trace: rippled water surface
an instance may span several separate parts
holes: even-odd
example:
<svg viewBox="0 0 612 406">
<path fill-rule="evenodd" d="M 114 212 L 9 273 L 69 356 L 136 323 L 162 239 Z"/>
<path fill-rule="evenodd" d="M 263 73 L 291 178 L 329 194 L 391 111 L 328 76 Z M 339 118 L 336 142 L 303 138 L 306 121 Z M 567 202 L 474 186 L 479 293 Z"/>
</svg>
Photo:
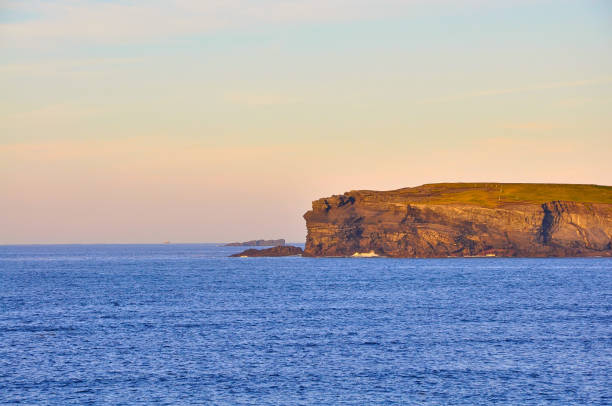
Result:
<svg viewBox="0 0 612 406">
<path fill-rule="evenodd" d="M 0 246 L 0 404 L 252 404 L 353 405 L 376 404 L 612 404 L 612 259 L 505 259 L 485 258 L 428 260 L 392 259 L 225 258 L 242 248 L 207 245 L 88 245 L 82 246 Z"/>
</svg>

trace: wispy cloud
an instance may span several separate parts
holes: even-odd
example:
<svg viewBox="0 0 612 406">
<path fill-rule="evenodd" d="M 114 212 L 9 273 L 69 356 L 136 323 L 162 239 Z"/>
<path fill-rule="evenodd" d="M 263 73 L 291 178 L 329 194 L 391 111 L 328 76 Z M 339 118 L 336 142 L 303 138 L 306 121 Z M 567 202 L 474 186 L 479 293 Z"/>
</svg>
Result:
<svg viewBox="0 0 612 406">
<path fill-rule="evenodd" d="M 576 80 L 572 81 L 554 82 L 538 84 L 523 87 L 505 88 L 488 89 L 471 92 L 443 97 L 434 98 L 422 100 L 419 104 L 440 103 L 451 102 L 480 97 L 525 93 L 543 90 L 599 85 L 610 84 L 612 83 L 612 77 L 600 77 L 600 78 Z"/>
<path fill-rule="evenodd" d="M 127 65 L 143 62 L 144 58 L 130 57 L 122 57 L 120 58 L 89 58 L 41 61 L 37 62 L 4 64 L 0 66 L 0 74 L 39 75 L 56 75 L 65 73 L 72 75 L 78 72 L 85 72 L 90 73 L 98 69 L 106 70 L 110 67 L 123 67 Z"/>
<path fill-rule="evenodd" d="M 5 118 L 9 118 L 14 122 L 31 123 L 35 123 L 40 126 L 61 122 L 73 120 L 77 118 L 89 117 L 99 112 L 99 110 L 94 108 L 81 106 L 76 104 L 54 104 L 31 110 L 17 113 Z"/>
<path fill-rule="evenodd" d="M 34 45 L 56 41 L 130 42 L 209 32 L 221 29 L 244 28 L 274 24 L 290 24 L 310 22 L 337 21 L 391 16 L 410 11 L 419 6 L 442 5 L 457 5 L 458 1 L 448 0 L 286 0 L 205 0 L 138 0 L 122 2 L 113 2 L 90 0 L 58 0 L 54 1 L 32 0 L 7 0 L 3 6 L 4 15 L 23 16 L 28 18 L 9 18 L 0 23 L 0 41 L 7 45 L 25 44 Z M 461 0 L 463 4 L 479 3 L 479 0 Z"/>
<path fill-rule="evenodd" d="M 556 123 L 543 121 L 531 121 L 527 122 L 521 122 L 504 124 L 502 127 L 505 129 L 525 131 L 532 132 L 544 132 L 553 130 L 558 129 L 563 127 L 560 123 Z"/>
<path fill-rule="evenodd" d="M 228 92 L 224 94 L 224 100 L 231 103 L 252 106 L 260 106 L 283 105 L 299 103 L 300 101 L 297 97 L 282 94 L 267 92 L 252 92 L 241 91 L 237 92 Z"/>
</svg>

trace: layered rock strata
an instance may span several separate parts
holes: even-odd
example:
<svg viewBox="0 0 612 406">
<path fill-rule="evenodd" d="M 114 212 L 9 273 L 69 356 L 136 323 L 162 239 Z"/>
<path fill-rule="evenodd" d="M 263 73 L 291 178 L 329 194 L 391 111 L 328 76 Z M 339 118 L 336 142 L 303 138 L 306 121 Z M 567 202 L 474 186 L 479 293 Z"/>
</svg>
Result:
<svg viewBox="0 0 612 406">
<path fill-rule="evenodd" d="M 311 210 L 305 213 L 307 236 L 304 256 L 352 256 L 366 253 L 390 257 L 460 257 L 483 256 L 524 257 L 612 256 L 612 187 L 585 185 L 489 184 L 436 184 L 385 192 L 365 191 L 353 191 L 314 201 Z"/>
</svg>

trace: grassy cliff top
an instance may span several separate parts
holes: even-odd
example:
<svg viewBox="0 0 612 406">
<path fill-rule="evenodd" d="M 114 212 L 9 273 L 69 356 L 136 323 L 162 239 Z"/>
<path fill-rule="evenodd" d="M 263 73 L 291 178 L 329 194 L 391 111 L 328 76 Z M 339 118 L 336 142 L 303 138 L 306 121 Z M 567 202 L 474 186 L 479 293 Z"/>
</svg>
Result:
<svg viewBox="0 0 612 406">
<path fill-rule="evenodd" d="M 359 191 L 349 193 L 356 193 L 364 195 L 375 195 L 381 193 L 388 193 L 396 200 L 411 203 L 449 204 L 456 203 L 471 204 L 488 207 L 494 207 L 509 203 L 533 203 L 540 204 L 551 201 L 570 201 L 586 203 L 603 203 L 612 204 L 612 186 L 607 186 L 576 184 L 548 184 L 526 183 L 437 183 L 385 192 Z"/>
</svg>

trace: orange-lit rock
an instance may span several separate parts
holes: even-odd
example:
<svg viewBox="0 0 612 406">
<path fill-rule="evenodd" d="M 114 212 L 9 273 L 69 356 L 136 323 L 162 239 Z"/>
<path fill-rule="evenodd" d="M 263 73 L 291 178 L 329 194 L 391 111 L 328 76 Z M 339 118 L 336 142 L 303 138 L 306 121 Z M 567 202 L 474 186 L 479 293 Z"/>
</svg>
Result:
<svg viewBox="0 0 612 406">
<path fill-rule="evenodd" d="M 571 256 L 612 256 L 612 187 L 588 185 L 502 184 L 481 183 L 477 184 L 435 184 L 384 192 L 368 191 L 353 191 L 314 201 L 311 210 L 304 214 L 308 231 L 304 256 L 351 256 L 357 253 L 373 252 L 377 255 L 391 257 L 449 257 L 482 256 L 522 257 Z"/>
</svg>

